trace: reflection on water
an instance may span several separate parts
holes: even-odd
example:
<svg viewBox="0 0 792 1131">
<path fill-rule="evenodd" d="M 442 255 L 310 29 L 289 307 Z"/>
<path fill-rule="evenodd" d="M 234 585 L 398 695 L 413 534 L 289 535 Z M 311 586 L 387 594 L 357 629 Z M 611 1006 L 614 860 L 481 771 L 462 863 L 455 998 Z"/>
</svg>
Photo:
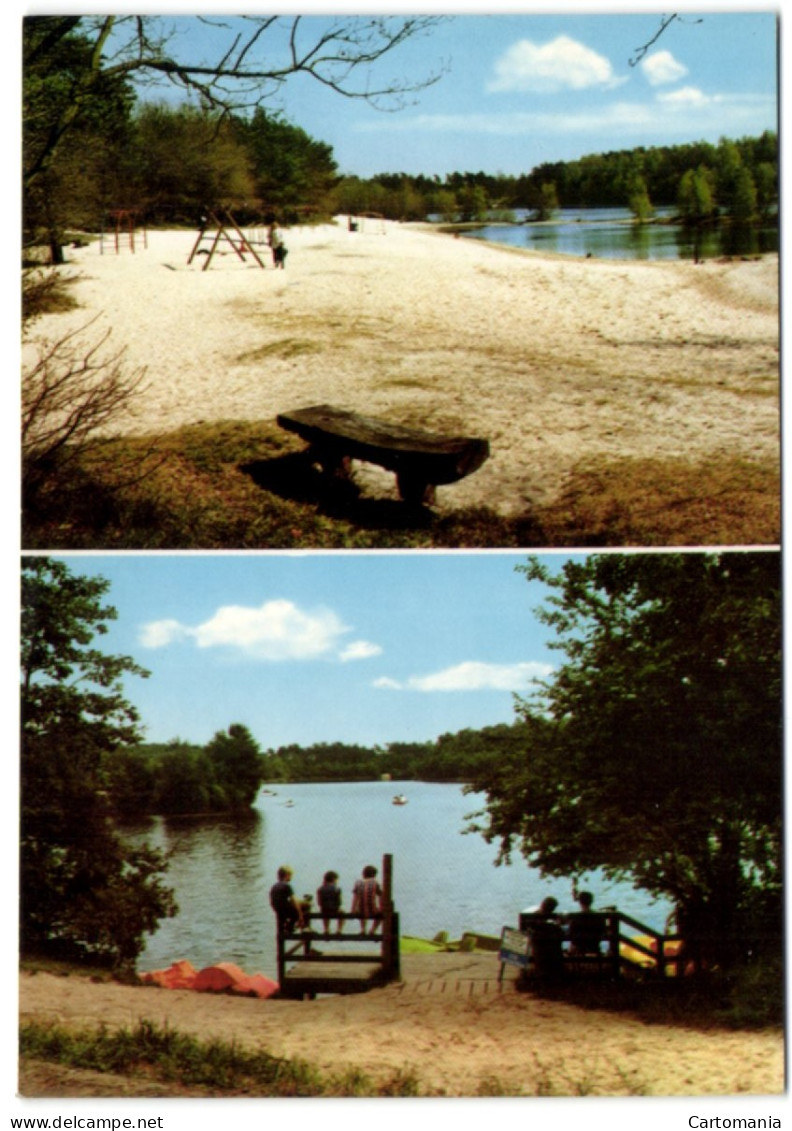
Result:
<svg viewBox="0 0 792 1131">
<path fill-rule="evenodd" d="M 766 254 L 777 252 L 779 247 L 778 229 L 728 225 L 700 229 L 669 223 L 633 224 L 628 210 L 614 209 L 570 210 L 561 210 L 556 221 L 540 223 L 521 223 L 514 225 L 492 224 L 464 233 L 469 237 L 541 252 L 581 257 L 645 260 L 668 259 L 690 259 L 697 260 L 727 256 Z M 671 214 L 671 209 L 657 209 L 658 219 Z"/>
<path fill-rule="evenodd" d="M 383 854 L 391 853 L 394 861 L 394 896 L 403 934 L 430 937 L 445 929 L 453 939 L 467 929 L 498 935 L 502 926 L 516 923 L 519 910 L 555 893 L 564 908 L 572 909 L 572 880 L 544 881 L 517 855 L 511 865 L 494 867 L 496 851 L 477 834 L 463 835 L 467 815 L 483 805 L 483 795 L 464 795 L 459 785 L 418 782 L 364 782 L 284 785 L 275 794 L 261 793 L 252 814 L 239 818 L 217 817 L 161 819 L 124 828 L 124 835 L 137 842 L 146 839 L 169 855 L 168 884 L 174 888 L 180 910 L 176 919 L 165 921 L 148 943 L 138 967 L 144 969 L 166 966 L 178 958 L 188 958 L 197 968 L 220 961 L 234 961 L 250 973 L 276 974 L 275 925 L 267 897 L 279 865 L 292 865 L 296 894 L 314 894 L 328 868 L 338 872 L 347 910 L 354 881 L 368 862 L 379 867 Z M 651 926 L 662 928 L 669 908 L 624 884 L 608 884 L 595 874 L 585 879 L 601 905 L 612 904 Z M 408 804 L 394 807 L 391 799 L 398 792 L 406 795 Z"/>
<path fill-rule="evenodd" d="M 253 909 L 264 906 L 269 885 L 266 873 L 265 822 L 258 811 L 236 817 L 155 818 L 149 825 L 124 829 L 125 835 L 137 841 L 146 840 L 166 854 L 168 861 L 166 883 L 175 890 L 179 909 L 178 917 L 163 922 L 148 946 L 142 966 L 169 965 L 174 959 L 186 957 L 199 967 L 223 960 L 259 967 L 269 949 L 261 928 L 261 915 L 252 914 Z"/>
</svg>

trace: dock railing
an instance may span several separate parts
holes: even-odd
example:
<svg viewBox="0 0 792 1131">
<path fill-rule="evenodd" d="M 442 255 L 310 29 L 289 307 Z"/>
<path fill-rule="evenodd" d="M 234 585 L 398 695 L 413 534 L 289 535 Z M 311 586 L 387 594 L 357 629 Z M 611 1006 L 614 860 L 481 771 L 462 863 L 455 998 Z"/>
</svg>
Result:
<svg viewBox="0 0 792 1131">
<path fill-rule="evenodd" d="M 277 935 L 278 981 L 282 990 L 287 991 L 291 985 L 302 990 L 310 980 L 312 992 L 348 992 L 371 985 L 400 980 L 400 942 L 399 917 L 394 908 L 392 892 L 393 865 L 391 856 L 386 854 L 383 858 L 381 913 L 368 921 L 370 932 L 372 923 L 376 925 L 375 934 L 365 933 L 360 929 L 360 915 L 342 911 L 332 915 L 331 932 L 324 932 L 324 916 L 321 911 L 303 911 L 304 927 L 286 931 L 279 928 Z M 359 951 L 349 953 L 348 944 L 362 947 Z M 345 928 L 352 922 L 359 928 L 350 931 Z M 341 933 L 334 933 L 337 925 L 342 927 Z"/>
</svg>

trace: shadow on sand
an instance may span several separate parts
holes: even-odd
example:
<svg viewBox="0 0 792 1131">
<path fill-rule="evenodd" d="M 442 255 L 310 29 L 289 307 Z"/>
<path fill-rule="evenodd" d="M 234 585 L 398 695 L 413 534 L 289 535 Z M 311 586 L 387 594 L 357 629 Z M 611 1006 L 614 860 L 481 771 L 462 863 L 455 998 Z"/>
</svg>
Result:
<svg viewBox="0 0 792 1131">
<path fill-rule="evenodd" d="M 411 505 L 399 500 L 368 497 L 362 495 L 359 486 L 350 478 L 332 476 L 318 468 L 304 452 L 296 452 L 266 460 L 252 461 L 239 465 L 239 469 L 261 488 L 288 500 L 314 505 L 323 516 L 344 520 L 363 529 L 424 529 L 432 525 L 435 517 L 429 507 Z"/>
</svg>

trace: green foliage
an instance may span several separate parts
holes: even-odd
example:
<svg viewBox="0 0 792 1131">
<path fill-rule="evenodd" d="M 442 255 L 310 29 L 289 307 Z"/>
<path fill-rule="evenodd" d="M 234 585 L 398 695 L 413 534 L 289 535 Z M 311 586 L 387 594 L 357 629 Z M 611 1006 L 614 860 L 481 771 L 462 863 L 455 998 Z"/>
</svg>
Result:
<svg viewBox="0 0 792 1131">
<path fill-rule="evenodd" d="M 251 1049 L 221 1039 L 204 1040 L 143 1019 L 131 1029 L 68 1029 L 62 1026 L 28 1022 L 20 1028 L 20 1056 L 83 1069 L 178 1083 L 186 1087 L 205 1090 L 206 1094 L 251 1095 L 261 1097 L 378 1096 L 416 1096 L 422 1094 L 415 1073 L 402 1069 L 376 1081 L 356 1068 L 337 1075 L 324 1074 L 303 1060 L 278 1057 L 262 1049 Z"/>
<path fill-rule="evenodd" d="M 293 781 L 376 780 L 386 774 L 393 780 L 411 780 L 464 782 L 483 767 L 499 760 L 506 749 L 522 743 L 526 725 L 519 721 L 513 725 L 503 724 L 485 728 L 479 731 L 468 729 L 439 736 L 435 741 L 406 743 L 398 742 L 388 744 L 383 748 L 369 748 L 337 742 L 320 743 L 306 748 L 294 745 L 279 748 L 269 753 L 268 760 L 280 766 L 284 779 Z"/>
<path fill-rule="evenodd" d="M 687 170 L 680 180 L 676 203 L 681 217 L 688 222 L 697 222 L 711 218 L 716 212 L 712 173 L 703 165 L 694 170 Z"/>
<path fill-rule="evenodd" d="M 148 846 L 132 852 L 124 847 L 113 826 L 102 763 L 109 753 L 137 737 L 137 713 L 122 694 L 125 676 L 148 674 L 128 657 L 106 655 L 93 645 L 94 637 L 106 633 L 106 621 L 115 618 L 115 609 L 100 602 L 109 585 L 104 579 L 74 576 L 64 563 L 41 557 L 22 560 L 21 668 L 21 948 L 27 950 L 83 955 L 118 964 L 132 962 L 142 948 L 143 933 L 153 931 L 159 919 L 175 912 L 172 896 L 162 883 L 163 859 Z"/>
<path fill-rule="evenodd" d="M 645 180 L 640 174 L 635 174 L 629 181 L 627 188 L 627 197 L 628 205 L 636 221 L 642 224 L 651 218 L 653 210 Z"/>
<path fill-rule="evenodd" d="M 185 223 L 197 226 L 206 208 L 244 199 L 255 194 L 255 181 L 252 173 L 250 157 L 232 125 L 215 113 L 188 105 L 176 107 L 147 103 L 138 108 L 133 118 L 127 150 L 127 191 L 137 201 L 149 223 Z"/>
<path fill-rule="evenodd" d="M 549 220 L 559 208 L 559 203 L 558 196 L 555 184 L 551 182 L 545 182 L 540 186 L 539 201 L 536 217 L 539 220 Z"/>
<path fill-rule="evenodd" d="M 290 223 L 297 218 L 293 210 L 299 205 L 320 204 L 337 180 L 337 168 L 330 145 L 313 139 L 301 128 L 266 113 L 259 107 L 250 120 L 234 119 L 234 130 L 250 161 L 254 195 L 260 202 L 264 213 L 278 215 Z"/>
<path fill-rule="evenodd" d="M 534 559 L 524 568 L 527 578 L 545 583 L 552 593 L 537 615 L 555 630 L 565 660 L 535 699 L 519 701 L 520 712 L 534 731 L 522 747 L 472 779 L 472 786 L 487 791 L 486 823 L 478 828 L 488 840 L 499 840 L 503 856 L 517 846 L 530 863 L 549 875 L 575 875 L 600 866 L 610 878 L 629 878 L 653 894 L 667 896 L 678 908 L 678 925 L 696 956 L 727 966 L 749 953 L 772 952 L 779 944 L 781 925 L 781 796 L 780 579 L 777 553 L 593 555 L 583 562 L 569 560 L 555 577 Z"/>
<path fill-rule="evenodd" d="M 706 142 L 586 155 L 574 161 L 542 164 L 515 181 L 512 193 L 512 205 L 537 209 L 542 184 L 553 184 L 562 206 L 567 208 L 628 207 L 638 179 L 642 182 L 648 198 L 656 205 L 673 205 L 677 203 L 682 179 L 687 175 L 707 170 L 709 190 L 727 210 L 738 168 L 744 168 L 754 176 L 761 165 L 772 171 L 778 169 L 777 134 L 767 131 L 757 138 L 743 138 L 733 141 L 724 139 L 716 146 Z M 768 208 L 778 201 L 772 175 L 767 178 Z"/>
<path fill-rule="evenodd" d="M 166 744 L 143 744 L 114 752 L 103 764 L 114 812 L 125 817 L 155 814 L 165 815 L 245 812 L 249 810 L 266 776 L 272 776 L 272 769 L 247 728 L 239 723 L 230 725 L 227 732 L 219 731 L 206 746 L 202 747 L 176 739 Z"/>
<path fill-rule="evenodd" d="M 27 242 L 48 242 L 53 263 L 61 262 L 60 244 L 65 224 L 80 226 L 94 222 L 101 216 L 101 194 L 111 192 L 113 167 L 126 137 L 132 102 L 131 90 L 125 74 L 105 74 L 89 37 L 80 33 L 79 17 L 34 16 L 23 20 L 23 133 L 24 229 Z"/>
<path fill-rule="evenodd" d="M 226 732 L 218 731 L 206 748 L 206 755 L 213 769 L 215 779 L 222 785 L 231 808 L 236 810 L 250 808 L 264 779 L 264 763 L 260 749 L 247 728 L 240 724 L 232 724 Z"/>
</svg>

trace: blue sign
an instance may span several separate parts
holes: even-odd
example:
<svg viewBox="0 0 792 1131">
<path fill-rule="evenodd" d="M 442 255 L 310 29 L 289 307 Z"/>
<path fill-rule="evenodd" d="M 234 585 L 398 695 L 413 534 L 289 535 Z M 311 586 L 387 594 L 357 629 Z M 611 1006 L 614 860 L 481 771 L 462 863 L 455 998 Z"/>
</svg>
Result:
<svg viewBox="0 0 792 1131">
<path fill-rule="evenodd" d="M 502 927 L 499 955 L 500 963 L 515 965 L 523 969 L 528 967 L 530 955 L 529 936 L 516 928 Z"/>
</svg>

